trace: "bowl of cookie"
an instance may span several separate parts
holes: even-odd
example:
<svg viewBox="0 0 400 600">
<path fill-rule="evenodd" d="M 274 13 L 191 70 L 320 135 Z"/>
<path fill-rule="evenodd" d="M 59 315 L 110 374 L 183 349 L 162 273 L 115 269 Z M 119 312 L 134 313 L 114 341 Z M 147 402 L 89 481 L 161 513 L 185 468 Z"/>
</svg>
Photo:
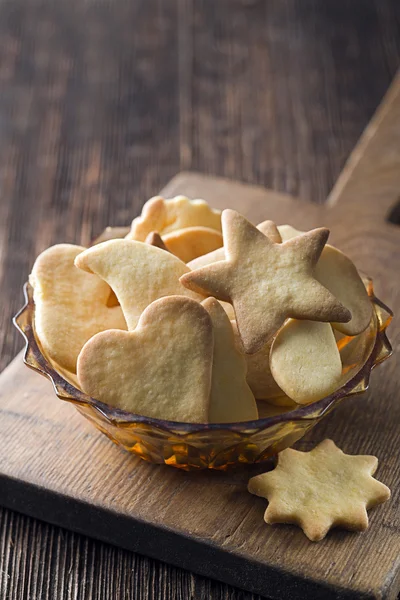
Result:
<svg viewBox="0 0 400 600">
<path fill-rule="evenodd" d="M 79 412 L 118 445 L 148 461 L 187 470 L 211 469 L 223 470 L 240 465 L 259 463 L 291 446 L 347 397 L 367 390 L 371 370 L 390 355 L 391 348 L 385 332 L 393 314 L 374 294 L 372 279 L 360 274 L 350 259 L 338 249 L 327 244 L 329 231 L 322 227 L 303 233 L 288 225 L 279 226 L 268 220 L 255 226 L 235 210 L 216 211 L 205 202 L 180 196 L 171 199 L 151 198 L 129 228 L 108 228 L 89 248 L 68 244 L 55 245 L 38 255 L 25 288 L 26 302 L 13 321 L 26 340 L 25 363 L 52 381 L 57 398 L 73 403 Z"/>
</svg>

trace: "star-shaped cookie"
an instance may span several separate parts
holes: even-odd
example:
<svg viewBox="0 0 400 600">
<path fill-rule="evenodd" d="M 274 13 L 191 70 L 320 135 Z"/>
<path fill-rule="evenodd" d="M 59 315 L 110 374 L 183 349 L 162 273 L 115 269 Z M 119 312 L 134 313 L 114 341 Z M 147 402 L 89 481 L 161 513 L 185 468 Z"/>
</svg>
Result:
<svg viewBox="0 0 400 600">
<path fill-rule="evenodd" d="M 368 526 L 367 510 L 387 500 L 390 496 L 390 489 L 372 477 L 378 467 L 378 460 L 375 456 L 361 455 L 348 455 L 343 453 L 332 440 L 326 439 L 309 452 L 301 452 L 291 449 L 284 450 L 278 456 L 278 465 L 274 470 L 251 478 L 248 485 L 249 493 L 269 499 L 269 504 L 264 516 L 265 522 L 269 524 L 278 523 L 290 523 L 299 525 L 311 541 L 321 541 L 331 528 L 338 526 L 352 530 L 365 530 Z"/>
<path fill-rule="evenodd" d="M 222 224 L 224 247 L 226 259 L 197 269 L 183 275 L 180 280 L 183 285 L 192 290 L 213 295 L 220 300 L 231 302 L 235 311 L 238 329 L 246 352 L 250 354 L 257 352 L 281 326 L 288 317 L 327 322 L 348 322 L 352 314 L 331 293 L 314 278 L 314 269 L 330 232 L 324 228 L 316 229 L 282 243 L 275 243 L 234 210 L 227 209 L 222 212 Z"/>
</svg>

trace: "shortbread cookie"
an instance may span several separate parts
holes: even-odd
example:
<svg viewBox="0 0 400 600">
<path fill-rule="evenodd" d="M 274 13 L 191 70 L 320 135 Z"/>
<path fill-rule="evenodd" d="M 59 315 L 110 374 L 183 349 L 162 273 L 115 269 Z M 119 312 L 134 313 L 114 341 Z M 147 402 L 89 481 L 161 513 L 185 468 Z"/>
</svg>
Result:
<svg viewBox="0 0 400 600">
<path fill-rule="evenodd" d="M 162 238 L 167 249 L 179 258 L 186 263 L 198 257 L 213 251 L 221 247 L 223 243 L 222 234 L 214 229 L 200 226 L 196 226 L 177 230 L 166 234 Z"/>
<path fill-rule="evenodd" d="M 325 321 L 348 321 L 351 317 L 350 313 L 328 290 L 315 280 L 313 271 L 327 239 L 329 231 L 323 228 L 314 230 L 281 244 L 273 242 L 237 212 L 232 210 L 224 210 L 222 216 L 223 235 L 226 259 L 187 273 L 180 278 L 183 285 L 194 291 L 211 294 L 223 301 L 230 301 L 233 305 L 240 334 L 246 353 L 253 354 L 263 347 L 288 317 Z"/>
<path fill-rule="evenodd" d="M 222 247 L 213 251 L 198 257 L 190 261 L 188 261 L 187 266 L 191 269 L 189 270 L 194 270 L 204 266 L 207 266 L 216 262 L 223 261 L 225 260 L 225 255 L 224 248 Z"/>
<path fill-rule="evenodd" d="M 361 455 L 348 455 L 343 453 L 332 440 L 326 439 L 309 452 L 301 452 L 291 449 L 284 450 L 278 456 L 278 465 L 274 470 L 251 478 L 248 485 L 249 493 L 269 499 L 269 504 L 264 516 L 265 522 L 269 524 L 280 523 L 298 524 L 311 541 L 321 541 L 332 527 L 340 527 L 361 532 L 368 528 L 368 519 L 367 510 L 389 499 L 390 491 L 386 486 L 372 477 L 378 467 L 378 460 L 375 456 Z"/>
<path fill-rule="evenodd" d="M 76 361 L 79 353 L 85 343 L 95 334 L 106 329 L 126 329 L 126 323 L 120 307 L 108 308 L 106 304 L 110 294 L 110 286 L 96 275 L 91 275 L 74 267 L 74 259 L 86 248 L 67 244 L 60 244 L 49 248 L 40 254 L 36 260 L 29 280 L 34 290 L 35 314 L 35 330 L 45 353 L 60 366 L 74 373 L 76 369 Z"/>
<path fill-rule="evenodd" d="M 266 220 L 257 225 L 257 229 L 269 238 L 271 242 L 278 243 L 282 243 L 282 238 L 280 234 L 279 230 L 276 225 L 272 220 Z"/>
<path fill-rule="evenodd" d="M 307 232 L 300 230 L 299 230 L 290 225 L 287 224 L 276 226 L 281 236 L 282 242 L 285 242 L 293 238 L 303 234 Z"/>
<path fill-rule="evenodd" d="M 119 302 L 113 290 L 111 289 L 110 288 L 110 293 L 106 305 L 110 308 L 114 307 L 119 306 Z"/>
<path fill-rule="evenodd" d="M 188 227 L 201 226 L 221 231 L 221 211 L 212 208 L 203 200 L 197 199 L 191 200 L 184 196 L 177 196 L 172 199 L 165 199 L 159 196 L 156 196 L 147 201 L 142 210 L 142 214 L 133 220 L 130 233 L 126 237 L 132 239 L 139 241 L 144 241 L 149 233 L 156 230 L 162 237 L 166 234 L 170 232 Z"/>
<path fill-rule="evenodd" d="M 150 232 L 146 238 L 145 243 L 159 248 L 165 251 L 169 251 L 168 250 L 164 242 L 158 232 Z"/>
<path fill-rule="evenodd" d="M 221 301 L 218 301 L 223 308 L 227 315 L 230 320 L 233 321 L 235 320 L 235 316 L 233 306 L 229 303 Z"/>
<path fill-rule="evenodd" d="M 222 247 L 198 257 L 188 262 L 188 267 L 192 270 L 220 261 L 225 260 L 225 255 L 224 248 Z M 277 227 L 273 221 L 268 220 L 259 224 L 257 228 L 272 241 L 276 243 L 281 243 L 282 239 Z"/>
<path fill-rule="evenodd" d="M 345 306 L 350 310 L 352 317 L 348 323 L 332 323 L 335 328 L 349 336 L 357 335 L 366 329 L 370 322 L 372 315 L 372 305 L 366 289 L 354 264 L 348 257 L 339 250 L 326 244 L 315 268 L 315 278 L 324 286 Z M 278 226 L 283 241 L 299 236 L 303 233 L 288 225 Z"/>
<path fill-rule="evenodd" d="M 160 235 L 156 232 L 151 232 L 146 238 L 145 243 L 152 245 L 164 250 L 164 251 L 168 251 Z M 113 290 L 111 290 L 110 298 L 107 303 L 108 306 L 112 306 L 119 305 L 119 302 Z M 114 238 L 109 238 L 112 239 Z"/>
<path fill-rule="evenodd" d="M 203 305 L 212 319 L 214 337 L 213 367 L 212 374 L 209 419 L 210 423 L 224 423 L 256 420 L 258 416 L 257 406 L 252 392 L 246 381 L 246 363 L 244 355 L 235 346 L 234 333 L 229 319 L 219 302 L 211 297 L 203 301 Z"/>
<path fill-rule="evenodd" d="M 270 370 L 269 358 L 272 339 L 256 353 L 251 355 L 244 354 L 247 365 L 247 381 L 254 395 L 257 400 L 267 400 L 274 404 L 281 406 L 293 406 L 293 401 L 285 396 L 283 392 L 275 381 Z M 237 349 L 243 352 L 243 346 L 237 328 L 236 320 L 231 322 L 235 337 L 235 341 Z"/>
<path fill-rule="evenodd" d="M 285 323 L 276 336 L 272 344 L 270 354 L 270 367 L 273 378 L 284 392 L 298 404 L 307 404 L 325 397 L 337 389 L 342 376 L 342 365 L 340 355 L 332 329 L 329 323 L 313 321 L 290 319 Z"/>
<path fill-rule="evenodd" d="M 332 330 L 335 338 L 336 344 L 338 348 L 339 352 L 342 352 L 348 345 L 354 341 L 354 337 L 348 336 L 347 336 L 336 329 L 334 327 Z"/>
<path fill-rule="evenodd" d="M 136 330 L 127 332 L 112 330 L 98 334 L 88 341 L 79 355 L 77 370 L 79 382 L 84 392 L 104 403 L 139 415 L 175 421 L 202 423 L 208 422 L 213 355 L 213 328 L 210 316 L 199 302 L 180 296 L 175 296 L 160 299 L 149 305 L 141 315 Z"/>
<path fill-rule="evenodd" d="M 112 240 L 98 245 L 79 254 L 76 260 L 76 266 L 90 273 L 94 273 L 106 281 L 114 291 L 118 299 L 125 317 L 129 330 L 134 329 L 138 317 L 148 305 L 160 297 L 174 295 L 182 295 L 194 298 L 200 302 L 205 297 L 189 291 L 179 282 L 179 277 L 189 270 L 187 266 L 175 256 L 159 248 L 140 242 L 125 240 Z"/>
<path fill-rule="evenodd" d="M 372 305 L 366 289 L 362 280 L 353 262 L 344 254 L 339 250 L 331 246 L 326 245 L 316 267 L 315 275 L 319 282 L 334 294 L 350 311 L 352 315 L 352 319 L 347 323 L 332 322 L 332 325 L 341 332 L 349 336 L 354 336 L 364 331 L 368 326 L 372 317 Z"/>
</svg>

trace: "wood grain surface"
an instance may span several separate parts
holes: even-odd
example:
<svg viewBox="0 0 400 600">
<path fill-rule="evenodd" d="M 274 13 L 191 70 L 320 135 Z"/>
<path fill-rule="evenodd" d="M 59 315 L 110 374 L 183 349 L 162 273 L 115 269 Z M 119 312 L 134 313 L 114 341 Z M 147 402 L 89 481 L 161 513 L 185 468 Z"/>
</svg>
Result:
<svg viewBox="0 0 400 600">
<path fill-rule="evenodd" d="M 139 210 L 142 203 L 180 169 L 194 168 L 213 174 L 235 177 L 322 202 L 339 173 L 349 153 L 384 92 L 400 61 L 400 6 L 396 0 L 275 1 L 223 0 L 78 2 L 24 0 L 0 1 L 0 361 L 3 368 L 22 345 L 9 320 L 21 303 L 21 287 L 37 253 L 54 241 L 86 242 L 107 224 L 125 225 Z M 0 598 L 13 599 L 193 598 L 255 598 L 226 586 L 7 511 L 0 509 Z"/>
<path fill-rule="evenodd" d="M 397 509 L 400 496 L 398 450 L 400 444 L 399 357 L 397 353 L 381 368 L 379 382 L 374 378 L 368 395 L 348 400 L 297 444 L 300 449 L 308 449 L 326 437 L 332 438 L 348 453 L 377 454 L 380 460 L 379 477 L 392 488 L 392 501 L 371 514 L 371 528 L 364 536 L 333 531 L 320 546 L 310 543 L 298 528 L 283 527 L 265 528 L 262 518 L 266 502 L 252 498 L 246 491 L 249 470 L 226 473 L 187 473 L 148 464 L 119 450 L 81 421 L 71 406 L 55 400 L 51 385 L 24 367 L 19 355 L 0 378 L 0 502 L 6 506 L 98 538 L 234 584 L 278 599 L 395 598 L 400 588 L 400 529 Z M 388 211 L 397 201 L 400 182 L 400 72 L 350 158 L 326 205 L 303 203 L 288 196 L 228 180 L 187 173 L 178 174 L 164 190 L 166 196 L 184 193 L 194 197 L 204 194 L 218 208 L 233 206 L 257 223 L 267 216 L 280 223 L 289 221 L 299 228 L 325 223 L 332 231 L 336 243 L 373 277 L 378 292 L 397 314 L 400 310 L 400 289 L 398 283 L 398 266 L 400 262 L 400 227 L 387 222 Z M 396 322 L 389 333 L 396 349 L 400 336 L 400 328 Z"/>
</svg>

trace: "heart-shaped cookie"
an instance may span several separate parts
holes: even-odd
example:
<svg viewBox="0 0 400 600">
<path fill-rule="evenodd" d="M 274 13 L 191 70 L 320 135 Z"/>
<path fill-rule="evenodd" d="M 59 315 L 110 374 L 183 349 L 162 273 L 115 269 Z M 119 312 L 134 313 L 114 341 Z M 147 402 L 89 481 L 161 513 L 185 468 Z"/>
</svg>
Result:
<svg viewBox="0 0 400 600">
<path fill-rule="evenodd" d="M 159 196 L 156 196 L 147 201 L 143 207 L 141 215 L 133 220 L 130 233 L 126 236 L 126 238 L 144 242 L 149 232 L 156 231 L 162 236 L 173 231 L 189 227 L 201 226 L 221 231 L 221 211 L 212 208 L 203 200 L 199 199 L 191 200 L 184 196 L 177 196 L 171 199 L 165 199 Z"/>
<path fill-rule="evenodd" d="M 77 357 L 84 344 L 95 334 L 106 329 L 126 329 L 126 323 L 120 307 L 108 308 L 107 303 L 110 293 L 109 285 L 96 275 L 87 273 L 75 267 L 74 260 L 86 248 L 68 244 L 60 244 L 49 248 L 39 255 L 35 262 L 29 279 L 34 291 L 35 313 L 35 327 L 36 333 L 44 350 L 57 364 L 71 372 L 75 373 Z"/>
<path fill-rule="evenodd" d="M 213 328 L 210 316 L 203 306 L 194 300 L 179 296 L 172 296 L 154 301 L 142 314 L 135 330 L 127 332 L 114 330 L 102 332 L 89 340 L 80 353 L 77 367 L 78 379 L 83 391 L 100 401 L 127 411 L 149 417 L 184 422 L 203 423 L 208 422 L 213 353 Z"/>
<path fill-rule="evenodd" d="M 177 295 L 182 295 L 201 301 L 205 297 L 187 290 L 179 281 L 180 276 L 190 271 L 188 267 L 180 260 L 170 253 L 151 245 L 131 240 L 121 239 L 115 239 L 97 245 L 81 253 L 75 261 L 76 266 L 85 271 L 96 274 L 108 283 L 115 293 L 123 310 L 129 331 L 135 328 L 138 318 L 145 308 L 155 300 L 164 296 Z"/>
</svg>

